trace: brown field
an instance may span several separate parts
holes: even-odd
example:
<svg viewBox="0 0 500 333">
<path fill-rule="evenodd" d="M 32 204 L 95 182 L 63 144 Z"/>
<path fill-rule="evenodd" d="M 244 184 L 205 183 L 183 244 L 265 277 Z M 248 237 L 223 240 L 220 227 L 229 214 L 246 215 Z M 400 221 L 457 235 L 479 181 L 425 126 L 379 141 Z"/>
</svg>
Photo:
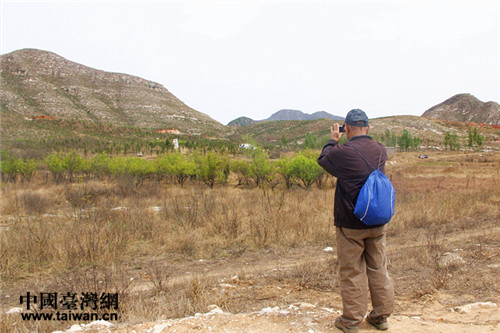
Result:
<svg viewBox="0 0 500 333">
<path fill-rule="evenodd" d="M 335 247 L 335 229 L 333 225 L 333 177 L 325 188 L 285 189 L 234 188 L 231 184 L 212 189 L 198 183 L 182 187 L 149 181 L 137 188 L 124 181 L 109 180 L 56 185 L 45 181 L 40 177 L 27 184 L 3 184 L 1 207 L 1 305 L 0 332 L 48 331 L 66 329 L 76 322 L 48 321 L 22 321 L 19 314 L 5 314 L 11 307 L 21 307 L 19 297 L 29 291 L 36 294 L 42 292 L 116 292 L 119 296 L 119 322 L 130 324 L 169 318 L 178 318 L 209 311 L 213 304 L 230 313 L 243 313 L 264 308 L 303 302 L 341 310 L 335 252 L 322 251 L 327 246 Z M 398 153 L 390 156 L 385 169 L 396 189 L 396 214 L 389 226 L 388 251 L 390 273 L 396 284 L 396 314 L 418 313 L 432 299 L 444 308 L 475 302 L 500 300 L 500 154 L 475 152 L 461 153 L 439 152 L 421 160 L 418 153 Z M 330 326 L 325 322 L 318 325 L 325 330 Z M 447 263 L 444 258 L 462 258 Z"/>
</svg>

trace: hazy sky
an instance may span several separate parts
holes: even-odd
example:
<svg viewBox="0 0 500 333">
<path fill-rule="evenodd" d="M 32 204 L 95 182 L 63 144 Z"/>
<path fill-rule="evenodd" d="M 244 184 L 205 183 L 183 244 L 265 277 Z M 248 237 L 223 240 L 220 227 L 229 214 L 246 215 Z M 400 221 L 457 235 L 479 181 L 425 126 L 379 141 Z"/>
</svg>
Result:
<svg viewBox="0 0 500 333">
<path fill-rule="evenodd" d="M 308 113 L 324 110 L 343 117 L 352 108 L 362 108 L 371 117 L 408 114 L 420 115 L 427 109 L 458 93 L 471 93 L 481 100 L 500 102 L 500 64 L 499 1 L 480 2 L 424 1 L 419 2 L 287 1 L 143 1 L 139 2 L 121 1 L 15 1 L 1 0 L 1 54 L 24 48 L 36 48 L 54 52 L 70 60 L 98 69 L 135 75 L 161 84 L 188 105 L 225 124 L 240 116 L 262 119 L 283 108 L 298 109 Z"/>
</svg>

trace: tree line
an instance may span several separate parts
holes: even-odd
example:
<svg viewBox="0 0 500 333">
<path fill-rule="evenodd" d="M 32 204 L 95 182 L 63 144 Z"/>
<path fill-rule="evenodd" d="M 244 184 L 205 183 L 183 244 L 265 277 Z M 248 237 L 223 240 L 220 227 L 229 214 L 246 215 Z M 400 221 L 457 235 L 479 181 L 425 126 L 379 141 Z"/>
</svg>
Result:
<svg viewBox="0 0 500 333">
<path fill-rule="evenodd" d="M 133 179 L 136 185 L 140 185 L 147 179 L 177 184 L 182 186 L 189 182 L 196 182 L 203 183 L 212 188 L 217 184 L 227 184 L 230 174 L 233 174 L 237 186 L 260 187 L 268 187 L 273 188 L 282 183 L 289 189 L 294 186 L 309 188 L 314 184 L 320 187 L 324 186 L 327 177 L 325 172 L 317 163 L 318 152 L 310 150 L 302 151 L 292 155 L 284 155 L 273 161 L 265 151 L 257 148 L 246 151 L 243 156 L 234 158 L 227 153 L 194 151 L 190 153 L 170 152 L 160 157 L 149 159 L 137 157 L 113 156 L 103 153 L 88 157 L 73 151 L 68 153 L 54 152 L 48 155 L 42 160 L 27 159 L 18 158 L 3 151 L 0 165 L 2 173 L 2 182 L 30 182 L 36 172 L 44 172 L 45 178 L 58 184 L 92 179 L 119 178 Z"/>
</svg>

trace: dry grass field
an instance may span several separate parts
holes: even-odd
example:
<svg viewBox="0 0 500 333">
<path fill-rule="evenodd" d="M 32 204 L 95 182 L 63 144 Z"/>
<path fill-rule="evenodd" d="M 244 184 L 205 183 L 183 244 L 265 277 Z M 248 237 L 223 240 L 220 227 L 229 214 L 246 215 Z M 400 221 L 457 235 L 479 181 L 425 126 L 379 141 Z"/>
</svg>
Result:
<svg viewBox="0 0 500 333">
<path fill-rule="evenodd" d="M 95 181 L 55 185 L 37 176 L 30 184 L 3 184 L 1 194 L 1 305 L 0 332 L 49 331 L 67 329 L 76 321 L 22 321 L 19 313 L 5 314 L 12 307 L 20 307 L 19 296 L 28 293 L 57 292 L 61 295 L 70 292 L 113 292 L 119 295 L 119 322 L 131 324 L 162 319 L 183 317 L 210 310 L 213 305 L 231 313 L 243 313 L 264 308 L 305 302 L 337 310 L 341 309 L 337 277 L 336 253 L 323 251 L 327 247 L 335 247 L 335 229 L 333 225 L 333 177 L 325 188 L 286 190 L 284 186 L 268 189 L 234 187 L 230 184 L 212 189 L 197 183 L 182 187 L 149 181 L 136 188 L 124 180 Z M 396 314 L 414 313 L 432 298 L 444 308 L 485 301 L 500 302 L 500 154 L 480 152 L 432 152 L 427 159 L 418 159 L 418 153 L 398 153 L 390 156 L 385 169 L 396 189 L 396 214 L 389 226 L 388 248 L 389 268 L 396 285 Z M 477 319 L 474 325 L 497 324 L 498 317 L 490 322 Z M 319 331 L 331 329 L 326 321 L 319 324 Z"/>
</svg>

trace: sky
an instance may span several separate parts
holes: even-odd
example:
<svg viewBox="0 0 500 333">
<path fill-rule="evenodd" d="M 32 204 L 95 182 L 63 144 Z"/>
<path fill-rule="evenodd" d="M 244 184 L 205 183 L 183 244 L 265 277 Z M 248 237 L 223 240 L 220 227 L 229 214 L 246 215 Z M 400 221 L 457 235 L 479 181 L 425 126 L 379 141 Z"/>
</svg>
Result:
<svg viewBox="0 0 500 333">
<path fill-rule="evenodd" d="M 500 102 L 500 1 L 223 1 L 18 1 L 0 0 L 1 20 L 0 53 L 5 54 L 22 48 L 35 48 L 53 52 L 69 60 L 97 69 L 134 75 L 159 83 L 189 106 L 224 124 L 242 115 L 257 120 L 264 119 L 280 109 L 294 109 L 309 113 L 324 111 L 343 117 L 350 109 L 361 108 L 372 118 L 395 115 L 420 115 L 429 108 L 459 93 L 469 93 L 481 100 Z"/>
</svg>

